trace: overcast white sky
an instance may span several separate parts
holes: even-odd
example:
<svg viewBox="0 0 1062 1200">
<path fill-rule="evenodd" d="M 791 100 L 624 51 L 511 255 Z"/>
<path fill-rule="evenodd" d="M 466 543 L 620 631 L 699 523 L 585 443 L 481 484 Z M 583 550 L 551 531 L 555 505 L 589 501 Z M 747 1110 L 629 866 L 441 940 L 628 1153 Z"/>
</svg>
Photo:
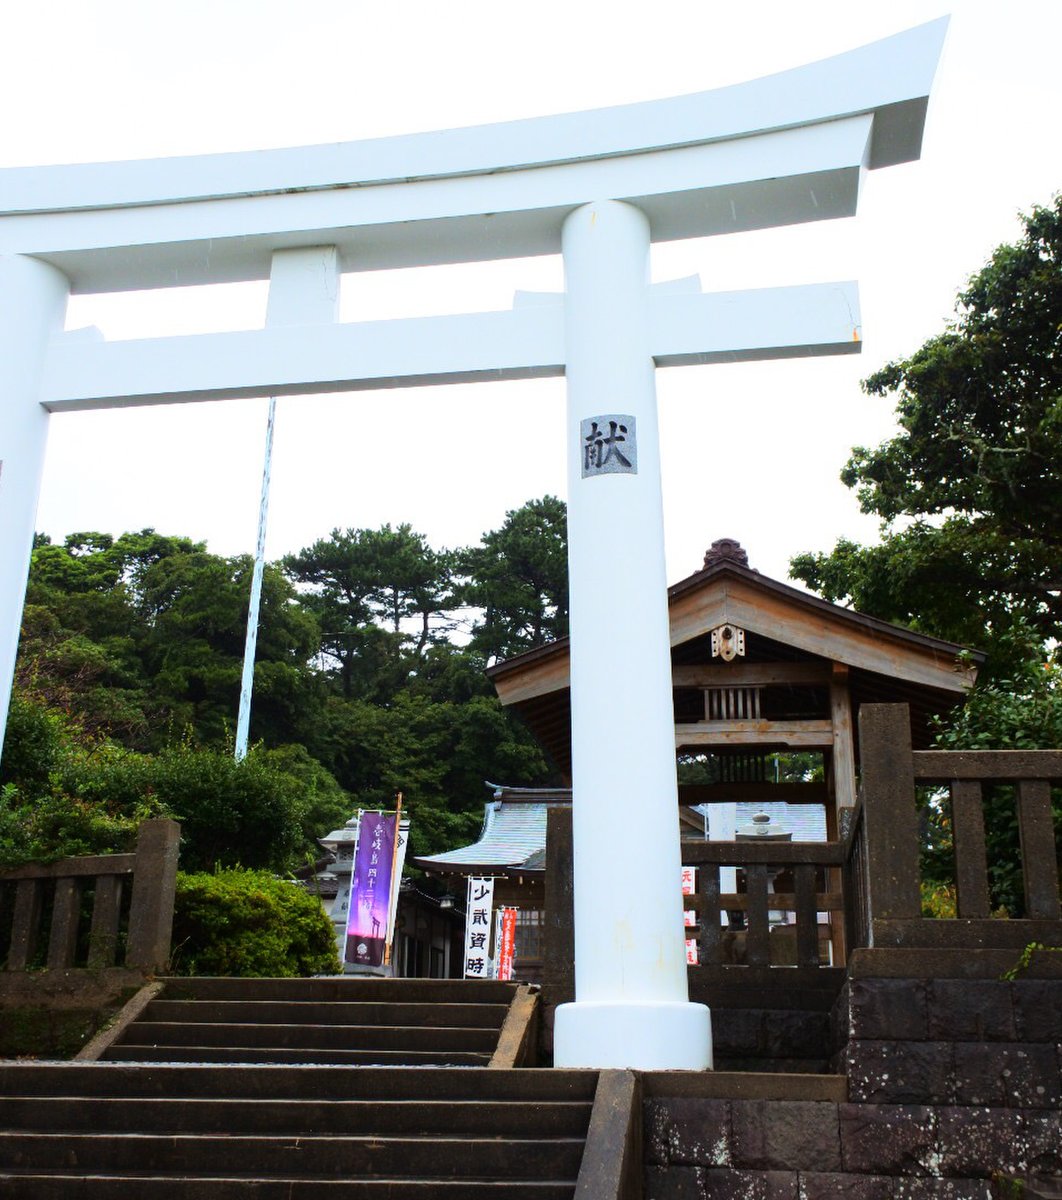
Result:
<svg viewBox="0 0 1062 1200">
<path fill-rule="evenodd" d="M 706 291 L 854 278 L 861 286 L 864 346 L 861 357 L 658 371 L 669 579 L 697 570 L 705 547 L 718 536 L 737 536 L 749 550 L 751 565 L 782 579 L 793 552 L 828 548 L 840 534 L 871 541 L 877 529 L 837 478 L 852 444 L 874 444 L 891 432 L 891 405 L 861 396 L 857 381 L 889 359 L 910 353 L 950 317 L 955 291 L 999 243 L 1018 236 L 1017 213 L 1061 189 L 1062 5 L 1058 0 L 889 0 L 747 0 L 742 4 L 657 0 L 651 5 L 543 0 L 530 4 L 259 0 L 52 0 L 6 13 L 0 91 L 0 166 L 135 158 L 330 142 L 586 109 L 709 89 L 813 61 L 951 12 L 952 22 L 929 116 L 922 162 L 871 173 L 855 220 L 656 247 L 653 274 L 658 281 L 699 272 Z M 470 544 L 528 498 L 564 491 L 563 380 L 280 400 L 267 554 L 276 558 L 340 527 L 408 521 L 436 546 Z M 266 401 L 244 401 L 55 416 L 37 526 L 57 539 L 73 530 L 155 528 L 200 538 L 223 555 L 254 550 Z M 343 320 L 507 308 L 515 289 L 561 289 L 560 261 L 545 259 L 346 278 Z M 112 338 L 261 325 L 265 286 L 238 286 L 208 296 L 199 288 L 134 297 L 77 297 L 68 325 L 97 324 Z"/>
</svg>

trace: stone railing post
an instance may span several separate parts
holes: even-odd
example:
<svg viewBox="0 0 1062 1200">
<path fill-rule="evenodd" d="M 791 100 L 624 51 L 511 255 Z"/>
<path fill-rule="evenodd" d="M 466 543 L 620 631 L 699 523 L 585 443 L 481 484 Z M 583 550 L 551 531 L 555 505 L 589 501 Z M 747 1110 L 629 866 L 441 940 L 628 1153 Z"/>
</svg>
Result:
<svg viewBox="0 0 1062 1200">
<path fill-rule="evenodd" d="M 150 971 L 164 970 L 169 962 L 175 895 L 175 886 L 179 849 L 180 824 L 164 817 L 145 821 L 140 826 L 137 839 L 126 958 L 126 965 Z"/>
<path fill-rule="evenodd" d="M 860 707 L 859 726 L 862 776 L 863 817 L 867 851 L 867 892 L 869 945 L 881 944 L 882 922 L 917 919 L 921 916 L 919 838 L 908 705 L 900 704 L 871 704 Z"/>
<path fill-rule="evenodd" d="M 549 808 L 547 815 L 546 865 L 545 882 L 545 941 L 543 959 L 543 982 L 546 988 L 546 999 L 549 1004 L 568 1002 L 574 997 L 574 952 L 572 850 L 572 813 L 570 808 L 557 806 Z"/>
</svg>

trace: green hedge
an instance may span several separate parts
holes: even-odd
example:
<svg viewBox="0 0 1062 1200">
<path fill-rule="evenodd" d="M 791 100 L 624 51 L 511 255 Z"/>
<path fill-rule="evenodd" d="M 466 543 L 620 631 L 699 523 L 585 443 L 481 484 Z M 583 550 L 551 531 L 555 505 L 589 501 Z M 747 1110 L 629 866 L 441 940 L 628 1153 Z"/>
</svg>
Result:
<svg viewBox="0 0 1062 1200">
<path fill-rule="evenodd" d="M 341 969 L 336 952 L 332 925 L 318 899 L 288 880 L 280 879 L 265 871 L 226 869 L 214 873 L 178 874 L 173 935 L 172 970 L 181 975 L 284 977 L 339 973 Z"/>
</svg>

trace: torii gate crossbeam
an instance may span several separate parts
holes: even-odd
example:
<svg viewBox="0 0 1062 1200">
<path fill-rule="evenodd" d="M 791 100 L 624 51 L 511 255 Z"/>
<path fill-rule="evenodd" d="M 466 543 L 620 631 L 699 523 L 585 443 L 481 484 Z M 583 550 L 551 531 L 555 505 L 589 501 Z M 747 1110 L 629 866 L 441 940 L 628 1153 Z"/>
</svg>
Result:
<svg viewBox="0 0 1062 1200">
<path fill-rule="evenodd" d="M 718 91 L 602 111 L 344 145 L 179 159 L 0 171 L 0 729 L 5 721 L 50 412 L 113 406 L 557 375 L 567 375 L 575 855 L 576 1001 L 557 1010 L 556 1065 L 655 1069 L 711 1066 L 711 1036 L 708 1009 L 688 1002 L 678 879 L 679 848 L 654 367 L 859 351 L 860 331 L 856 285 L 848 283 L 701 296 L 697 285 L 648 285 L 649 244 L 853 215 L 864 171 L 918 158 L 928 95 L 947 21 L 941 20 L 811 66 Z M 520 297 L 512 312 L 342 325 L 330 321 L 340 272 L 558 253 L 564 256 L 566 287 L 563 297 Z M 270 278 L 270 310 L 284 315 L 263 330 L 114 343 L 62 332 L 66 294 L 140 289 Z"/>
</svg>

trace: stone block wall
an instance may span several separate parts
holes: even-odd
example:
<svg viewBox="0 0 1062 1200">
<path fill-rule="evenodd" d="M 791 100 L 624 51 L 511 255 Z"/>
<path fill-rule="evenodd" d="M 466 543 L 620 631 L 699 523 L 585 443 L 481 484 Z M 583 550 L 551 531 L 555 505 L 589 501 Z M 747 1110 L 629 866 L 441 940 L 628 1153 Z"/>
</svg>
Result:
<svg viewBox="0 0 1062 1200">
<path fill-rule="evenodd" d="M 830 1013 L 823 1011 L 786 1010 L 779 1008 L 720 1008 L 712 1005 L 713 1048 L 716 1070 L 823 1072 L 827 1070 L 830 1056 Z"/>
<path fill-rule="evenodd" d="M 814 1097 L 786 1099 L 745 1099 L 739 1086 L 726 1098 L 654 1095 L 644 1102 L 646 1200 L 887 1200 L 988 1200 L 1007 1177 L 1062 1175 L 1062 969 L 1061 954 L 1039 963 L 1039 977 L 1002 980 L 999 956 L 911 954 L 890 960 L 884 951 L 858 952 L 833 1014 L 837 1064 L 847 1075 L 847 1099 Z M 896 972 L 919 968 L 905 978 Z M 715 1094 L 726 1089 L 716 1079 Z"/>
<path fill-rule="evenodd" d="M 845 987 L 838 1006 L 848 1025 L 840 1060 L 849 1080 L 849 1097 L 855 1101 L 902 1104 L 970 1105 L 1013 1110 L 1058 1108 L 1062 1100 L 1062 979 L 916 979 L 853 978 Z"/>
<path fill-rule="evenodd" d="M 831 1200 L 836 1196 L 863 1200 L 989 1200 L 994 1175 L 1053 1174 L 1062 1170 L 1062 1129 L 1058 1110 L 793 1101 L 657 1098 L 646 1100 L 646 1200 Z"/>
</svg>

